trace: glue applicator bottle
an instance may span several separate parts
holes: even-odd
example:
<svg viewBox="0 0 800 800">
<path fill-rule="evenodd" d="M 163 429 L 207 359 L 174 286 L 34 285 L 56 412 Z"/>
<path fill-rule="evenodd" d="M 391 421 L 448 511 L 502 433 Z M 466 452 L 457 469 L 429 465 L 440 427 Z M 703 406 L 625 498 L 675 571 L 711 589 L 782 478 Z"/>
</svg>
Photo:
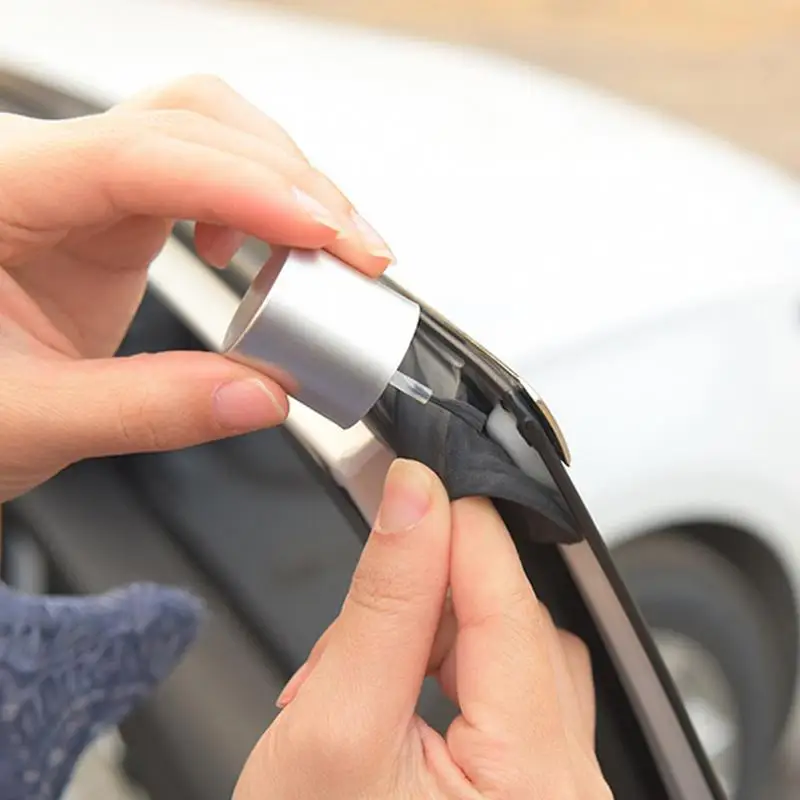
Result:
<svg viewBox="0 0 800 800">
<path fill-rule="evenodd" d="M 327 252 L 275 247 L 241 301 L 226 334 L 222 350 L 224 354 L 274 378 L 291 396 L 345 429 L 363 419 L 390 385 L 423 404 L 431 400 L 432 390 L 398 369 L 412 342 L 420 318 L 420 306 L 378 281 L 368 278 Z"/>
</svg>

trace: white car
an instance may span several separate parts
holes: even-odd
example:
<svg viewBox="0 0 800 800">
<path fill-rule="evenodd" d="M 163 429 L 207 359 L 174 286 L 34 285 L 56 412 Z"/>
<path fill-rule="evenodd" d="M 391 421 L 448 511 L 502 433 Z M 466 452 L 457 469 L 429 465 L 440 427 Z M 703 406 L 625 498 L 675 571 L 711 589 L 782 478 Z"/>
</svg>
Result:
<svg viewBox="0 0 800 800">
<path fill-rule="evenodd" d="M 564 431 L 572 456 L 571 474 L 648 621 L 718 774 L 739 800 L 755 799 L 774 744 L 785 730 L 800 738 L 800 720 L 796 714 L 800 558 L 800 188 L 789 177 L 702 134 L 522 63 L 471 51 L 306 20 L 251 6 L 150 0 L 2 1 L 0 5 L 0 103 L 45 115 L 61 114 L 31 88 L 37 82 L 104 107 L 152 84 L 194 73 L 216 74 L 285 126 L 317 166 L 332 176 L 390 242 L 399 260 L 389 275 L 503 359 L 545 398 Z M 160 263 L 153 284 L 168 280 Z"/>
</svg>

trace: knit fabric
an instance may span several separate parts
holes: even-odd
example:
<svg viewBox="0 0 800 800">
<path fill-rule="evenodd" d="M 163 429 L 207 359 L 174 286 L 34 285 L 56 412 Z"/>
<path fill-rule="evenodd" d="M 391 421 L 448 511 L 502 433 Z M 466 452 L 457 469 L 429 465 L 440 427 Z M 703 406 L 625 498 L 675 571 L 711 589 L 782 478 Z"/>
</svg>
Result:
<svg viewBox="0 0 800 800">
<path fill-rule="evenodd" d="M 138 584 L 100 596 L 82 597 L 28 596 L 0 585 L 0 797 L 4 800 L 57 800 L 63 792 L 83 751 L 104 729 L 116 725 L 173 670 L 197 634 L 202 612 L 201 604 L 186 592 L 147 584 Z"/>
</svg>

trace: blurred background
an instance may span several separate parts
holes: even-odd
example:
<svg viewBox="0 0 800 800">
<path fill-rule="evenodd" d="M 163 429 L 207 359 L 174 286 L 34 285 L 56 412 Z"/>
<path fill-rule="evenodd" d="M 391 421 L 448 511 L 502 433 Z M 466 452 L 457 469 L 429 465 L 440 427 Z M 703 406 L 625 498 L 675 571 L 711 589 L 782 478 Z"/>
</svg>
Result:
<svg viewBox="0 0 800 800">
<path fill-rule="evenodd" d="M 271 4 L 308 14 L 460 43 L 472 44 L 525 59 L 700 125 L 795 172 L 800 170 L 800 4 L 792 0 L 522 0 L 379 0 L 299 0 Z M 257 6 L 264 0 L 251 0 Z"/>
<path fill-rule="evenodd" d="M 781 414 L 799 398 L 797 379 L 782 377 L 797 371 L 795 296 L 791 296 L 792 327 L 771 324 L 784 310 L 780 292 L 756 309 L 737 309 L 741 319 L 768 332 L 763 338 L 772 348 L 768 359 L 757 349 L 757 333 L 733 353 L 717 347 L 709 358 L 742 371 L 741 381 L 724 382 L 722 398 L 740 397 L 753 384 L 762 395 L 763 407 L 750 407 L 725 434 L 756 443 L 763 462 L 751 476 L 764 495 L 749 506 L 745 489 L 738 504 L 726 504 L 731 490 L 704 483 L 704 501 L 673 503 L 664 495 L 642 494 L 642 518 L 612 542 L 620 568 L 644 612 L 707 749 L 735 800 L 786 800 L 800 796 L 800 738 L 790 720 L 794 705 L 798 630 L 794 587 L 800 579 L 800 534 L 794 536 L 793 523 L 760 522 L 756 508 L 762 502 L 768 505 L 786 489 L 768 467 L 785 478 L 792 461 L 775 459 L 799 449 L 800 425 L 780 426 Z M 525 61 L 651 111 L 653 119 L 681 120 L 688 140 L 694 128 L 718 141 L 708 149 L 708 163 L 739 169 L 737 160 L 725 161 L 732 149 L 751 157 L 740 170 L 754 178 L 730 186 L 755 187 L 740 207 L 777 208 L 779 195 L 787 213 L 775 218 L 775 252 L 784 251 L 797 268 L 799 252 L 786 249 L 780 229 L 800 208 L 795 179 L 800 169 L 800 2 L 794 0 L 325 0 L 210 0 L 200 4 L 249 13 L 288 11 L 302 19 L 340 22 L 425 40 L 464 45 Z M 585 457 L 575 465 L 590 494 L 603 483 L 593 479 L 597 462 L 609 459 L 607 447 L 594 458 L 589 430 L 597 429 L 597 419 L 586 416 L 580 381 L 563 378 L 573 367 L 550 368 L 548 363 L 529 377 L 549 381 L 555 408 L 566 408 L 562 420 L 569 440 L 574 436 Z M 76 777 L 67 800 L 140 800 L 146 796 L 120 770 L 123 748 L 116 732 L 91 751 Z M 25 532 L 16 530 L 6 551 L 5 577 L 30 586 L 43 585 L 42 571 Z M 668 433 L 658 448 L 692 450 L 691 468 L 713 470 L 730 452 L 709 440 L 706 449 L 688 434 L 678 443 Z M 694 422 L 708 429 L 727 410 L 716 389 L 685 381 L 695 393 Z M 685 367 L 684 355 L 667 356 L 659 343 L 645 353 L 649 362 L 663 357 L 663 369 L 652 378 L 668 385 Z M 623 529 L 622 515 L 598 502 L 588 505 L 610 523 L 603 530 Z M 664 336 L 688 341 L 692 324 L 672 318 Z M 645 398 L 638 405 L 646 431 L 662 411 Z M 709 232 L 724 236 L 724 223 L 708 213 Z M 789 442 L 771 450 L 762 434 L 771 417 L 770 442 Z M 182 485 L 174 462 L 169 466 L 171 485 Z M 744 356 L 752 357 L 759 373 L 744 371 Z M 578 218 L 575 230 L 600 222 Z M 748 774 L 746 794 L 739 781 L 745 768 Z M 81 14 L 81 2 L 74 0 L 70 13 Z M 723 319 L 722 305 L 707 316 Z M 674 466 L 676 486 L 681 484 L 680 466 Z M 613 205 L 615 189 L 610 183 L 607 198 Z M 725 264 L 715 266 L 724 281 Z M 800 470 L 788 478 L 800 481 Z"/>
</svg>

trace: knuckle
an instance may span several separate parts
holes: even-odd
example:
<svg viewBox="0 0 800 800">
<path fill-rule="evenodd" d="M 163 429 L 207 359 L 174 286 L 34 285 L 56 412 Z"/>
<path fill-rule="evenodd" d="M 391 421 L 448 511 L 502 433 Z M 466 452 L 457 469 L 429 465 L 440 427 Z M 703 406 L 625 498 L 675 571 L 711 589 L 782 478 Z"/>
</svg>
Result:
<svg viewBox="0 0 800 800">
<path fill-rule="evenodd" d="M 514 769 L 516 748 L 513 736 L 509 732 L 497 731 L 488 733 L 473 726 L 463 716 L 459 716 L 449 727 L 446 738 L 447 744 L 457 762 L 470 765 L 470 771 L 499 786 L 511 785 L 516 774 Z"/>
<path fill-rule="evenodd" d="M 82 121 L 84 134 L 80 138 L 83 144 L 82 150 L 83 162 L 86 169 L 106 177 L 105 183 L 112 183 L 117 176 L 125 171 L 141 152 L 151 146 L 157 134 L 146 122 L 145 114 L 119 114 L 112 109 L 95 118 L 89 117 Z"/>
<path fill-rule="evenodd" d="M 147 132 L 157 135 L 176 135 L 193 130 L 206 119 L 203 115 L 192 109 L 183 107 L 179 108 L 153 111 L 143 116 L 143 126 Z"/>
<path fill-rule="evenodd" d="M 167 85 L 156 94 L 155 99 L 156 106 L 167 107 L 177 107 L 193 109 L 204 108 L 221 95 L 233 93 L 233 90 L 228 83 L 218 76 L 210 73 L 198 73 L 183 77 Z"/>
<path fill-rule="evenodd" d="M 116 116 L 139 112 L 185 108 L 211 115 L 216 105 L 223 101 L 225 96 L 234 94 L 234 90 L 218 75 L 199 73 L 182 77 L 165 85 L 141 91 L 128 100 L 113 108 L 109 113 Z"/>
<path fill-rule="evenodd" d="M 509 589 L 507 596 L 507 613 L 518 613 L 523 618 L 528 618 L 534 615 L 538 609 L 545 608 L 537 599 L 530 584 L 525 579 L 513 587 Z"/>
<path fill-rule="evenodd" d="M 297 169 L 302 169 L 305 173 L 311 185 L 315 188 L 325 197 L 343 207 L 351 208 L 353 206 L 336 184 L 326 175 L 321 171 L 315 167 L 311 166 L 308 162 L 297 159 Z"/>
<path fill-rule="evenodd" d="M 557 736 L 552 739 L 547 753 L 538 761 L 531 761 L 528 748 L 510 733 L 496 732 L 490 735 L 471 726 L 462 716 L 451 724 L 447 734 L 447 744 L 456 761 L 469 766 L 469 773 L 477 778 L 481 785 L 492 786 L 492 797 L 498 800 L 518 800 L 522 798 L 545 796 L 550 800 L 614 800 L 597 768 L 588 773 L 582 768 L 576 768 L 575 760 L 569 755 L 567 743 Z"/>
<path fill-rule="evenodd" d="M 140 139 L 140 126 L 135 119 L 106 112 L 97 117 L 87 117 L 76 121 L 75 140 L 82 144 L 82 163 L 88 168 L 95 166 L 108 167 L 125 155 Z"/>
<path fill-rule="evenodd" d="M 276 151 L 280 158 L 280 169 L 286 179 L 322 201 L 324 197 L 320 192 L 320 184 L 313 175 L 307 163 L 290 152 L 284 152 Z"/>
<path fill-rule="evenodd" d="M 366 610 L 385 616 L 393 616 L 403 611 L 413 599 L 414 592 L 409 580 L 397 575 L 386 574 L 363 568 L 358 569 L 353 577 L 347 601 Z"/>
<path fill-rule="evenodd" d="M 87 163 L 113 181 L 114 177 L 124 173 L 145 154 L 156 151 L 165 137 L 190 139 L 204 119 L 200 113 L 191 109 L 151 109 L 125 114 L 117 113 L 113 110 L 104 114 L 98 122 L 93 123 L 84 149 Z"/>
<path fill-rule="evenodd" d="M 543 607 L 536 599 L 529 587 L 520 587 L 509 589 L 500 602 L 492 609 L 476 615 L 465 624 L 469 627 L 500 626 L 508 632 L 525 638 L 529 638 L 538 634 L 547 621 L 540 612 Z"/>
<path fill-rule="evenodd" d="M 160 416 L 155 408 L 149 393 L 145 392 L 133 398 L 124 398 L 120 404 L 119 417 L 119 427 L 121 442 L 123 446 L 133 451 L 157 451 L 165 449 L 169 445 L 159 421 Z"/>
<path fill-rule="evenodd" d="M 496 800 L 519 800 L 523 798 L 545 796 L 550 800 L 563 800 L 558 788 L 558 782 L 550 778 L 545 778 L 539 769 L 532 777 L 527 760 L 509 755 L 509 747 L 497 744 L 493 747 L 482 746 L 474 752 L 469 760 L 458 762 L 468 764 L 470 775 L 475 777 L 480 785 L 491 787 L 491 796 Z M 541 791 L 546 786 L 546 794 Z"/>
</svg>

